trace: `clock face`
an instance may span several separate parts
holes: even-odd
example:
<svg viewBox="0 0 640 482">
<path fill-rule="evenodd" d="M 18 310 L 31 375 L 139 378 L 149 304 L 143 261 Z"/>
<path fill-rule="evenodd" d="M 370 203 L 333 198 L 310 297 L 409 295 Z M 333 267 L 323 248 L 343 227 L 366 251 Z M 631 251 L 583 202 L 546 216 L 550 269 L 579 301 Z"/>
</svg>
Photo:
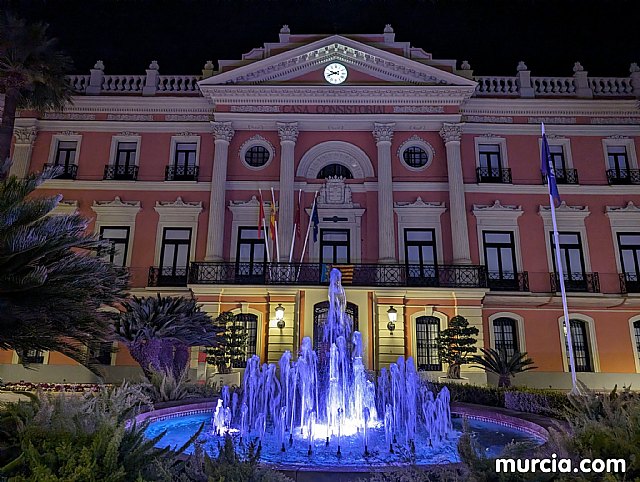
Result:
<svg viewBox="0 0 640 482">
<path fill-rule="evenodd" d="M 334 84 L 341 84 L 346 80 L 348 72 L 346 67 L 339 63 L 334 63 L 327 65 L 324 71 L 324 76 L 327 82 Z"/>
</svg>

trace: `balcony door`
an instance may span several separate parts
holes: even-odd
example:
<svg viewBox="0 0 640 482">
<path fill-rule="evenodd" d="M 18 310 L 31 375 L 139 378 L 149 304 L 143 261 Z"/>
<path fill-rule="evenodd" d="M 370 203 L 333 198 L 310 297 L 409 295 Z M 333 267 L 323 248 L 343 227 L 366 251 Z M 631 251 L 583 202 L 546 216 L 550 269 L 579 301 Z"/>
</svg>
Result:
<svg viewBox="0 0 640 482">
<path fill-rule="evenodd" d="M 187 278 L 187 273 L 190 256 L 191 232 L 191 228 L 164 228 L 161 253 L 160 262 L 160 275 L 159 282 L 165 286 L 176 286 L 185 285 Z"/>
<path fill-rule="evenodd" d="M 177 142 L 176 146 L 173 165 L 173 173 L 172 180 L 194 180 L 196 176 L 196 165 L 197 143 L 193 142 Z"/>
<path fill-rule="evenodd" d="M 265 265 L 266 261 L 264 231 L 259 238 L 257 227 L 240 227 L 238 233 L 236 255 L 236 265 L 235 270 L 237 279 L 245 283 L 263 283 L 265 276 Z"/>
<path fill-rule="evenodd" d="M 498 183 L 502 182 L 502 165 L 501 160 L 500 145 L 494 144 L 480 144 L 479 147 L 479 157 L 478 155 L 480 178 L 482 182 L 494 182 Z"/>
<path fill-rule="evenodd" d="M 114 162 L 114 179 L 124 179 L 126 180 L 135 178 L 135 174 L 137 143 L 135 142 L 118 142 L 117 147 L 116 156 Z"/>
<path fill-rule="evenodd" d="M 513 232 L 484 231 L 483 236 L 484 254 L 491 289 L 518 290 L 518 285 L 514 237 Z"/>
<path fill-rule="evenodd" d="M 621 183 L 630 181 L 629 163 L 628 158 L 627 151 L 625 146 L 607 146 L 607 152 L 608 166 L 610 171 L 612 171 L 613 177 L 616 181 Z"/>
<path fill-rule="evenodd" d="M 408 284 L 414 286 L 438 286 L 438 275 L 435 234 L 435 230 L 431 229 L 404 229 L 405 260 Z"/>
<path fill-rule="evenodd" d="M 320 243 L 320 262 L 323 264 L 350 264 L 350 231 L 345 229 L 322 229 Z"/>
<path fill-rule="evenodd" d="M 587 291 L 587 282 L 585 270 L 585 265 L 581 241 L 580 233 L 559 233 L 560 258 L 564 275 L 565 284 L 568 291 Z M 557 266 L 553 233 L 550 233 L 554 267 L 557 276 L 558 271 Z"/>
<path fill-rule="evenodd" d="M 622 271 L 628 291 L 635 292 L 640 291 L 640 233 L 617 233 L 620 259 Z"/>
</svg>

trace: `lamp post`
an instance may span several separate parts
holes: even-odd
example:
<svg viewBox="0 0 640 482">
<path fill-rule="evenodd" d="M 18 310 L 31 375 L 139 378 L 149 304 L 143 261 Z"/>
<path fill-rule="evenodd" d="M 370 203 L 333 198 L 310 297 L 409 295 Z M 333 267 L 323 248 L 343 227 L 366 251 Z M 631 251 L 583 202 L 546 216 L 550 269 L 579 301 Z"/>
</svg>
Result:
<svg viewBox="0 0 640 482">
<path fill-rule="evenodd" d="M 286 325 L 284 320 L 284 316 L 285 308 L 279 303 L 277 307 L 275 309 L 275 317 L 277 321 L 277 326 L 279 329 L 283 329 Z"/>
<path fill-rule="evenodd" d="M 392 305 L 387 311 L 389 322 L 388 320 L 387 326 L 389 331 L 391 335 L 395 329 L 395 323 L 397 320 L 397 311 Z"/>
</svg>

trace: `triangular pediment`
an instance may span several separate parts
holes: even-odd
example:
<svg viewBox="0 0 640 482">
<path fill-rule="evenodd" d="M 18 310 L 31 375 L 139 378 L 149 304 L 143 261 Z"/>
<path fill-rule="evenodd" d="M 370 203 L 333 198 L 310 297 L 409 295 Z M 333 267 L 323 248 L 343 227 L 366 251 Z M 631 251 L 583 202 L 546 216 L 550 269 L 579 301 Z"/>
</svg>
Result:
<svg viewBox="0 0 640 482">
<path fill-rule="evenodd" d="M 236 66 L 227 65 L 226 70 L 199 82 L 200 87 L 227 85 L 296 85 L 322 83 L 322 71 L 329 62 L 339 62 L 344 64 L 351 74 L 344 85 L 383 84 L 450 86 L 475 88 L 476 82 L 447 71 L 362 42 L 338 35 L 334 35 L 251 62 L 239 61 Z"/>
</svg>

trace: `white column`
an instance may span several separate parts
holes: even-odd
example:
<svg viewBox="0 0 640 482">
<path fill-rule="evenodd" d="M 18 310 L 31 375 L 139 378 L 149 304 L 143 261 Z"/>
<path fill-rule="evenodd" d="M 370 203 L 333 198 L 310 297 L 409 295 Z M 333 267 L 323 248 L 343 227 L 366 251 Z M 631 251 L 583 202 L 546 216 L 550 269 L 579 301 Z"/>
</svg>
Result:
<svg viewBox="0 0 640 482">
<path fill-rule="evenodd" d="M 229 144 L 234 134 L 231 122 L 212 122 L 213 133 L 215 146 L 209 208 L 208 231 L 205 261 L 224 261 L 223 252 L 225 205 L 226 182 Z"/>
<path fill-rule="evenodd" d="M 378 160 L 378 201 L 379 263 L 392 263 L 396 262 L 395 242 L 395 229 L 393 205 L 393 188 L 391 164 L 391 144 L 393 133 L 394 124 L 374 123 L 374 127 L 373 134 L 376 140 Z"/>
<path fill-rule="evenodd" d="M 447 161 L 451 226 L 453 249 L 453 264 L 471 264 L 467 218 L 465 203 L 464 184 L 462 170 L 460 138 L 461 140 L 462 129 L 460 124 L 449 124 L 445 123 L 440 131 L 441 138 L 445 141 Z"/>
<path fill-rule="evenodd" d="M 291 123 L 277 123 L 280 140 L 281 151 L 280 170 L 279 212 L 278 219 L 278 236 L 280 247 L 281 261 L 287 261 L 289 254 L 293 232 L 294 214 L 294 149 L 298 134 L 297 122 Z"/>
<path fill-rule="evenodd" d="M 37 129 L 34 125 L 30 127 L 16 127 L 14 130 L 15 141 L 12 156 L 12 164 L 10 170 L 10 175 L 14 175 L 21 179 L 26 177 L 30 167 L 32 149 L 37 133 Z M 38 166 L 38 171 L 42 171 L 44 166 Z"/>
</svg>

